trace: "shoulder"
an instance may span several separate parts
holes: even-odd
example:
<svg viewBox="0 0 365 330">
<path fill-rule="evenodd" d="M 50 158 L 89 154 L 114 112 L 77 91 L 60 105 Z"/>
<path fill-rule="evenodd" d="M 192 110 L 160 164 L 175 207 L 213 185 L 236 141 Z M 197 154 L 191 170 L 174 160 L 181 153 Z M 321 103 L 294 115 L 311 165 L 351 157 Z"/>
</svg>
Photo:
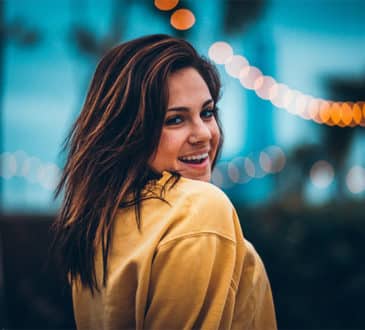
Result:
<svg viewBox="0 0 365 330">
<path fill-rule="evenodd" d="M 194 205 L 199 208 L 211 207 L 223 209 L 232 209 L 233 205 L 226 194 L 216 186 L 208 182 L 207 182 L 180 177 L 176 184 L 173 184 L 167 187 L 166 191 L 167 191 L 166 197 L 172 202 L 179 200 L 183 200 Z"/>
<path fill-rule="evenodd" d="M 181 237 L 208 235 L 217 235 L 224 239 L 227 239 L 235 242 L 237 234 L 238 220 L 233 206 L 226 194 L 217 187 L 209 183 L 185 178 L 181 177 L 175 185 L 167 188 L 166 195 L 166 199 L 170 205 L 173 217 L 171 217 L 171 226 L 169 232 L 169 239 Z"/>
</svg>

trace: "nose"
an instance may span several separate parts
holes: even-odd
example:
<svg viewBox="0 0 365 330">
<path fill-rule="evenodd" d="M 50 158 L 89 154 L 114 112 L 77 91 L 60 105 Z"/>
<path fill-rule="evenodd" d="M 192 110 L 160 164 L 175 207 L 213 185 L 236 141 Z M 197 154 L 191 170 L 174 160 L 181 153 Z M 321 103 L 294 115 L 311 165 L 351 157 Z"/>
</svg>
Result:
<svg viewBox="0 0 365 330">
<path fill-rule="evenodd" d="M 208 123 L 204 122 L 201 118 L 194 123 L 193 124 L 190 132 L 189 139 L 189 143 L 194 144 L 200 143 L 201 142 L 203 143 L 209 141 L 212 137 L 211 131 L 208 125 Z"/>
</svg>

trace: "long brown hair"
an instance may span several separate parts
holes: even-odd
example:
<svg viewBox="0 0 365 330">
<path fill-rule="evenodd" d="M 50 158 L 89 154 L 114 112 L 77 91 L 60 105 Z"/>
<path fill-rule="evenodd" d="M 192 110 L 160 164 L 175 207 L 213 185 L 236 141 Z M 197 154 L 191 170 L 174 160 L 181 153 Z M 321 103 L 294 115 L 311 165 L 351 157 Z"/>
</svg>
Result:
<svg viewBox="0 0 365 330">
<path fill-rule="evenodd" d="M 206 82 L 215 104 L 219 100 L 220 82 L 216 69 L 210 62 L 199 55 L 187 41 L 164 35 L 152 35 L 139 38 L 122 44 L 109 51 L 101 60 L 96 69 L 82 110 L 65 141 L 63 149 L 68 155 L 62 176 L 55 192 L 56 198 L 63 191 L 63 202 L 58 216 L 54 224 L 55 238 L 53 246 L 59 254 L 62 270 L 73 280 L 78 277 L 83 285 L 93 290 L 98 288 L 94 266 L 95 244 L 101 242 L 103 259 L 103 286 L 106 282 L 107 262 L 112 220 L 128 194 L 132 196 L 136 211 L 137 223 L 140 215 L 141 191 L 152 174 L 147 162 L 155 151 L 158 145 L 168 102 L 167 79 L 172 72 L 187 67 L 194 67 Z"/>
</svg>

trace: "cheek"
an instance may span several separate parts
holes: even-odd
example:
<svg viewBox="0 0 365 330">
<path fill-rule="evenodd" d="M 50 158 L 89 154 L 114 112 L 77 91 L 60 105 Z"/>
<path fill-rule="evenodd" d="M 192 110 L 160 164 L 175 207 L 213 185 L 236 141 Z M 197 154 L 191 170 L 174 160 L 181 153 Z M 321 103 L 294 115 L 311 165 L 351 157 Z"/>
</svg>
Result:
<svg viewBox="0 0 365 330">
<path fill-rule="evenodd" d="M 179 153 L 184 142 L 183 139 L 182 135 L 177 132 L 162 132 L 159 145 L 157 152 L 158 156 L 167 159 L 176 158 Z"/>
<path fill-rule="evenodd" d="M 212 140 L 215 142 L 213 142 L 216 146 L 217 147 L 219 143 L 220 139 L 220 133 L 218 125 L 216 121 L 215 120 L 213 124 L 212 125 L 211 130 Z"/>
</svg>

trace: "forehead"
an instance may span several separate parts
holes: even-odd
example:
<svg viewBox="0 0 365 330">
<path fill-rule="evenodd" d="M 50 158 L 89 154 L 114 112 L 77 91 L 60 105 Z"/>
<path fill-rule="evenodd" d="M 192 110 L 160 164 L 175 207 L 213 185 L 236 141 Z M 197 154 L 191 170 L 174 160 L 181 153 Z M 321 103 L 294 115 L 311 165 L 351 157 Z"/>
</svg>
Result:
<svg viewBox="0 0 365 330">
<path fill-rule="evenodd" d="M 168 103 L 168 107 L 180 106 L 184 105 L 185 106 L 193 105 L 197 103 L 203 103 L 208 99 L 212 98 L 208 87 L 206 83 L 197 70 L 189 67 L 181 69 L 171 74 L 167 80 L 168 86 L 169 98 Z"/>
</svg>

